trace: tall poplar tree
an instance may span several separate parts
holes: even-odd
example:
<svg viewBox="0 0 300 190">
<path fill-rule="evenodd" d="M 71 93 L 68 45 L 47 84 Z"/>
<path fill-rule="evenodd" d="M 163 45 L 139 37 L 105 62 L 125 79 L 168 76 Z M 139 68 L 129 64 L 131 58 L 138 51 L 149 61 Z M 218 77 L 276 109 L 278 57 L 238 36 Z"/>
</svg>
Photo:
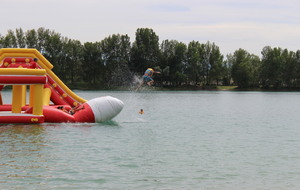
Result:
<svg viewBox="0 0 300 190">
<path fill-rule="evenodd" d="M 126 35 L 115 34 L 108 37 L 101 41 L 102 57 L 107 71 L 106 74 L 106 78 L 107 84 L 112 85 L 120 86 L 126 84 L 126 83 L 131 81 L 131 76 L 128 64 L 129 64 L 130 57 L 130 53 L 131 45 L 129 36 L 127 35 Z"/>
<path fill-rule="evenodd" d="M 131 53 L 131 65 L 130 65 L 132 70 L 139 73 L 143 73 L 146 68 L 150 67 L 154 67 L 158 65 L 159 63 L 160 52 L 159 47 L 159 38 L 153 30 L 148 28 L 138 28 L 136 32 L 136 38 L 134 42 L 133 43 Z"/>
</svg>

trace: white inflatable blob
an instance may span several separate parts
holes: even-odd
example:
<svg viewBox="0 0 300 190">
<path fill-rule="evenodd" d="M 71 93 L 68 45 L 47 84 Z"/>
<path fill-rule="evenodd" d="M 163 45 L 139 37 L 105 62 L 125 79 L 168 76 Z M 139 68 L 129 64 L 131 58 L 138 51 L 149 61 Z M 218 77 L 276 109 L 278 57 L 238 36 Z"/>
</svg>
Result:
<svg viewBox="0 0 300 190">
<path fill-rule="evenodd" d="M 90 100 L 86 102 L 91 108 L 94 114 L 95 120 L 95 122 L 103 122 L 111 119 L 120 113 L 124 106 L 124 103 L 120 100 L 116 98 L 109 96 L 103 96 L 105 97 L 101 97 Z"/>
</svg>

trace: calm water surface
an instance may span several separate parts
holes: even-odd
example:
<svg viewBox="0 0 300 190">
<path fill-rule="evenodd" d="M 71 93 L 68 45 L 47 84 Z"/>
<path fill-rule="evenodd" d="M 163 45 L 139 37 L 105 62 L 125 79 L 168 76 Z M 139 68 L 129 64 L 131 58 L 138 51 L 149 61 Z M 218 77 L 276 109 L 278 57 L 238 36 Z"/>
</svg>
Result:
<svg viewBox="0 0 300 190">
<path fill-rule="evenodd" d="M 236 190 L 300 190 L 300 92 L 239 92 L 217 91 L 183 92 L 157 92 L 153 91 L 135 92 L 75 91 L 81 97 L 89 99 L 105 95 L 110 95 L 121 99 L 125 104 L 123 111 L 110 122 L 94 124 L 71 124 L 11 125 L 0 125 L 0 189 L 37 189 L 41 190 L 88 189 L 156 189 L 160 190 L 171 189 Z M 10 94 L 4 91 L 3 95 L 6 102 L 10 101 Z M 138 114 L 141 108 L 146 112 L 142 115 Z"/>
</svg>

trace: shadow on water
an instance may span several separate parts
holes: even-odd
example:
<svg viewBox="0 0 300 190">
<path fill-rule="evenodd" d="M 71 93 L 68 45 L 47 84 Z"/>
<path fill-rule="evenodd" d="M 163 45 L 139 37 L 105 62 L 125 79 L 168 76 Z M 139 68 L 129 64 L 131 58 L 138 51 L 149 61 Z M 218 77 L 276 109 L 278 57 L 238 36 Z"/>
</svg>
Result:
<svg viewBox="0 0 300 190">
<path fill-rule="evenodd" d="M 106 121 L 101 123 L 98 123 L 98 125 L 111 126 L 119 126 L 119 123 L 117 121 L 111 120 Z"/>
<path fill-rule="evenodd" d="M 8 133 L 11 134 L 21 134 L 24 136 L 36 135 L 40 135 L 46 132 L 47 128 L 54 128 L 73 127 L 86 127 L 105 126 L 119 126 L 119 122 L 118 122 L 114 120 L 108 120 L 108 121 L 96 123 L 52 123 L 32 124 L 0 124 L 0 134 Z"/>
</svg>

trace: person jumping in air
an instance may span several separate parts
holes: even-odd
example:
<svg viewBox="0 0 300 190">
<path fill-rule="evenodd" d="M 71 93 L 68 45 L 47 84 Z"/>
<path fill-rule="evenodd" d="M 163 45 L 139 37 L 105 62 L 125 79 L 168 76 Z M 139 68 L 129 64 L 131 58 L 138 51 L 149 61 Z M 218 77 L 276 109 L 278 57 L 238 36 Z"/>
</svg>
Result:
<svg viewBox="0 0 300 190">
<path fill-rule="evenodd" d="M 153 78 L 152 78 L 154 73 L 161 73 L 157 71 L 153 71 L 155 70 L 151 68 L 148 68 L 145 72 L 142 78 L 143 80 L 139 87 L 138 86 L 138 90 L 143 84 L 147 84 L 148 86 L 152 86 L 154 82 Z"/>
</svg>

